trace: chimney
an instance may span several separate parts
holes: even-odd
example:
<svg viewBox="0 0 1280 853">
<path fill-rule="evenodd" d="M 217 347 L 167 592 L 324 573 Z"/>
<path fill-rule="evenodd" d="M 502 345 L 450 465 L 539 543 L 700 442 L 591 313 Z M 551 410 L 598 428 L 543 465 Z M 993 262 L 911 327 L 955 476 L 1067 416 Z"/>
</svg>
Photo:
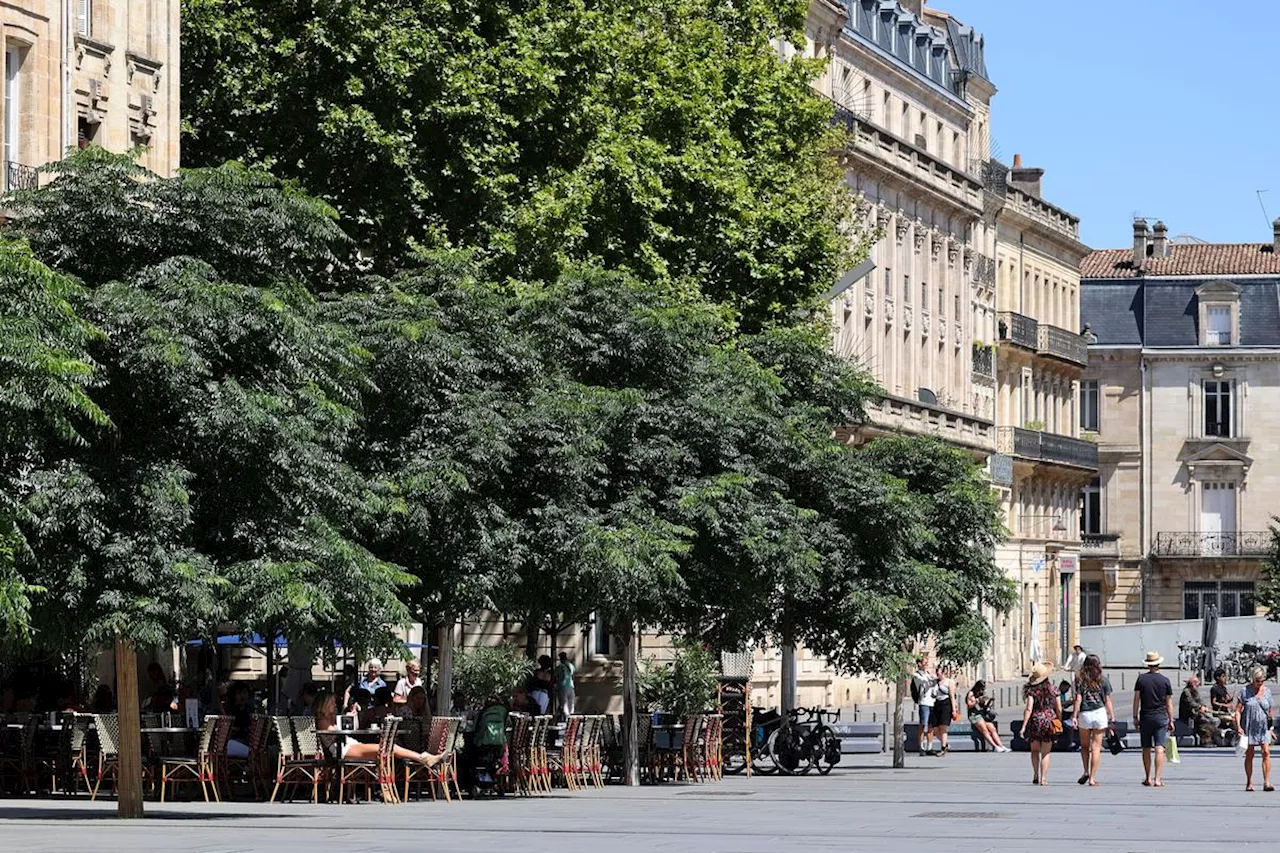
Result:
<svg viewBox="0 0 1280 853">
<path fill-rule="evenodd" d="M 1280 256 L 1280 218 L 1273 221 L 1273 253 L 1278 256 Z"/>
<path fill-rule="evenodd" d="M 1041 198 L 1041 184 L 1044 170 L 1040 168 L 1029 168 L 1023 166 L 1020 154 L 1015 154 L 1013 167 L 1010 174 L 1009 182 L 1018 189 L 1036 198 Z"/>
<path fill-rule="evenodd" d="M 1170 256 L 1170 249 L 1168 239 L 1168 227 L 1161 221 L 1157 221 L 1153 230 L 1152 257 L 1163 258 Z"/>
<path fill-rule="evenodd" d="M 1138 216 L 1133 223 L 1133 269 L 1142 270 L 1146 268 L 1148 245 L 1151 235 L 1148 230 L 1146 220 Z"/>
</svg>

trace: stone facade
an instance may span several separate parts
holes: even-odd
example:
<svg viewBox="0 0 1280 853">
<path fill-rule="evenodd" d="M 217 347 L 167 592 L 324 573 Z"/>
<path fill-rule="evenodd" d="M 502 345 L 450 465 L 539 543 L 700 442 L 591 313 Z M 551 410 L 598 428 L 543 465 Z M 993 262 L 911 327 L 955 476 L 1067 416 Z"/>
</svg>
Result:
<svg viewBox="0 0 1280 853">
<path fill-rule="evenodd" d="M 2 110 L 5 150 L 4 189 L 30 186 L 35 179 L 34 168 L 57 159 L 77 145 L 96 144 L 117 152 L 145 146 L 140 163 L 161 175 L 171 175 L 179 165 L 179 3 L 175 0 L 78 0 L 47 4 L 19 0 L 0 9 L 5 45 L 5 90 Z"/>
<path fill-rule="evenodd" d="M 1086 529 L 1082 579 L 1095 603 L 1081 614 L 1085 624 L 1100 624 L 1201 617 L 1206 604 L 1215 603 L 1224 617 L 1257 613 L 1252 597 L 1270 541 L 1269 528 L 1280 493 L 1280 466 L 1267 428 L 1280 414 L 1280 219 L 1271 243 L 1225 244 L 1172 243 L 1162 222 L 1151 229 L 1140 219 L 1134 223 L 1134 249 L 1098 251 L 1085 260 L 1083 316 L 1095 337 L 1085 378 L 1085 401 L 1096 398 L 1101 466 L 1098 481 L 1084 499 Z"/>
</svg>

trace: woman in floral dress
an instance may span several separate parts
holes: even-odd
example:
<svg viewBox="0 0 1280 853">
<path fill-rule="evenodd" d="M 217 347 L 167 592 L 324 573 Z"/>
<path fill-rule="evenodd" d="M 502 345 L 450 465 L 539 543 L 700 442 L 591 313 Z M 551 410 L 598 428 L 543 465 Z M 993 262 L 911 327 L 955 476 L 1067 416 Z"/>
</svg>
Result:
<svg viewBox="0 0 1280 853">
<path fill-rule="evenodd" d="M 1052 670 L 1051 664 L 1042 662 L 1035 665 L 1024 691 L 1026 701 L 1021 732 L 1023 737 L 1030 745 L 1033 770 L 1033 785 L 1046 786 L 1051 752 L 1060 730 L 1055 732 L 1054 722 L 1061 719 L 1061 702 L 1058 692 L 1048 680 Z"/>
<path fill-rule="evenodd" d="M 1271 692 L 1265 684 L 1266 673 L 1262 667 L 1254 667 L 1250 674 L 1250 682 L 1244 686 L 1239 696 L 1234 713 L 1237 731 L 1242 741 L 1247 744 L 1244 756 L 1244 766 L 1246 777 L 1246 791 L 1254 792 L 1253 779 L 1254 756 L 1256 750 L 1261 750 L 1264 791 L 1274 791 L 1270 781 L 1271 761 L 1269 748 L 1274 704 Z"/>
</svg>

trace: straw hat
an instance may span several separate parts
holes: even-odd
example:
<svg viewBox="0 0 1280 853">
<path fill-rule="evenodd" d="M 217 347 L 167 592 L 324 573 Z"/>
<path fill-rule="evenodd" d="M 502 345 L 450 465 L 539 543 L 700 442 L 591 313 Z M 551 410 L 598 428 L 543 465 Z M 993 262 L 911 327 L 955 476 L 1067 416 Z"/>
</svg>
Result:
<svg viewBox="0 0 1280 853">
<path fill-rule="evenodd" d="M 1147 651 L 1144 661 L 1144 665 L 1149 668 L 1159 667 L 1163 664 L 1164 658 L 1155 651 Z"/>
<path fill-rule="evenodd" d="M 1035 686 L 1047 680 L 1053 671 L 1052 665 L 1046 662 L 1042 662 L 1036 664 L 1032 669 L 1028 685 Z"/>
</svg>

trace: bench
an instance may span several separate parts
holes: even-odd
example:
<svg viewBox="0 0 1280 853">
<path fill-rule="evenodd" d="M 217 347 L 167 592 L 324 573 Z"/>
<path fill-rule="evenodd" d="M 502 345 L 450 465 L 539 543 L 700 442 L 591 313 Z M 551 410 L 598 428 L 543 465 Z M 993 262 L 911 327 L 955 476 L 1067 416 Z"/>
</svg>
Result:
<svg viewBox="0 0 1280 853">
<path fill-rule="evenodd" d="M 950 751 L 985 751 L 989 749 L 989 745 L 965 719 L 951 724 L 948 730 L 949 734 L 948 740 Z M 920 727 L 919 722 L 905 724 L 905 751 L 910 752 L 920 752 Z M 935 749 L 937 741 L 935 737 Z"/>
<path fill-rule="evenodd" d="M 885 751 L 885 724 L 877 722 L 836 722 L 831 724 L 832 729 L 841 742 L 841 753 L 845 755 L 854 754 L 877 754 Z"/>
<path fill-rule="evenodd" d="M 1052 751 L 1078 751 L 1079 747 L 1078 733 L 1074 728 L 1064 727 L 1064 731 L 1058 738 Z M 1030 745 L 1021 735 L 1022 720 L 1018 719 L 1010 722 L 1010 732 L 1012 737 L 1007 745 L 1014 751 L 1025 752 L 1030 752 Z M 1128 749 L 1138 745 L 1138 734 L 1131 731 L 1129 723 L 1124 721 L 1116 721 L 1115 728 Z"/>
</svg>

